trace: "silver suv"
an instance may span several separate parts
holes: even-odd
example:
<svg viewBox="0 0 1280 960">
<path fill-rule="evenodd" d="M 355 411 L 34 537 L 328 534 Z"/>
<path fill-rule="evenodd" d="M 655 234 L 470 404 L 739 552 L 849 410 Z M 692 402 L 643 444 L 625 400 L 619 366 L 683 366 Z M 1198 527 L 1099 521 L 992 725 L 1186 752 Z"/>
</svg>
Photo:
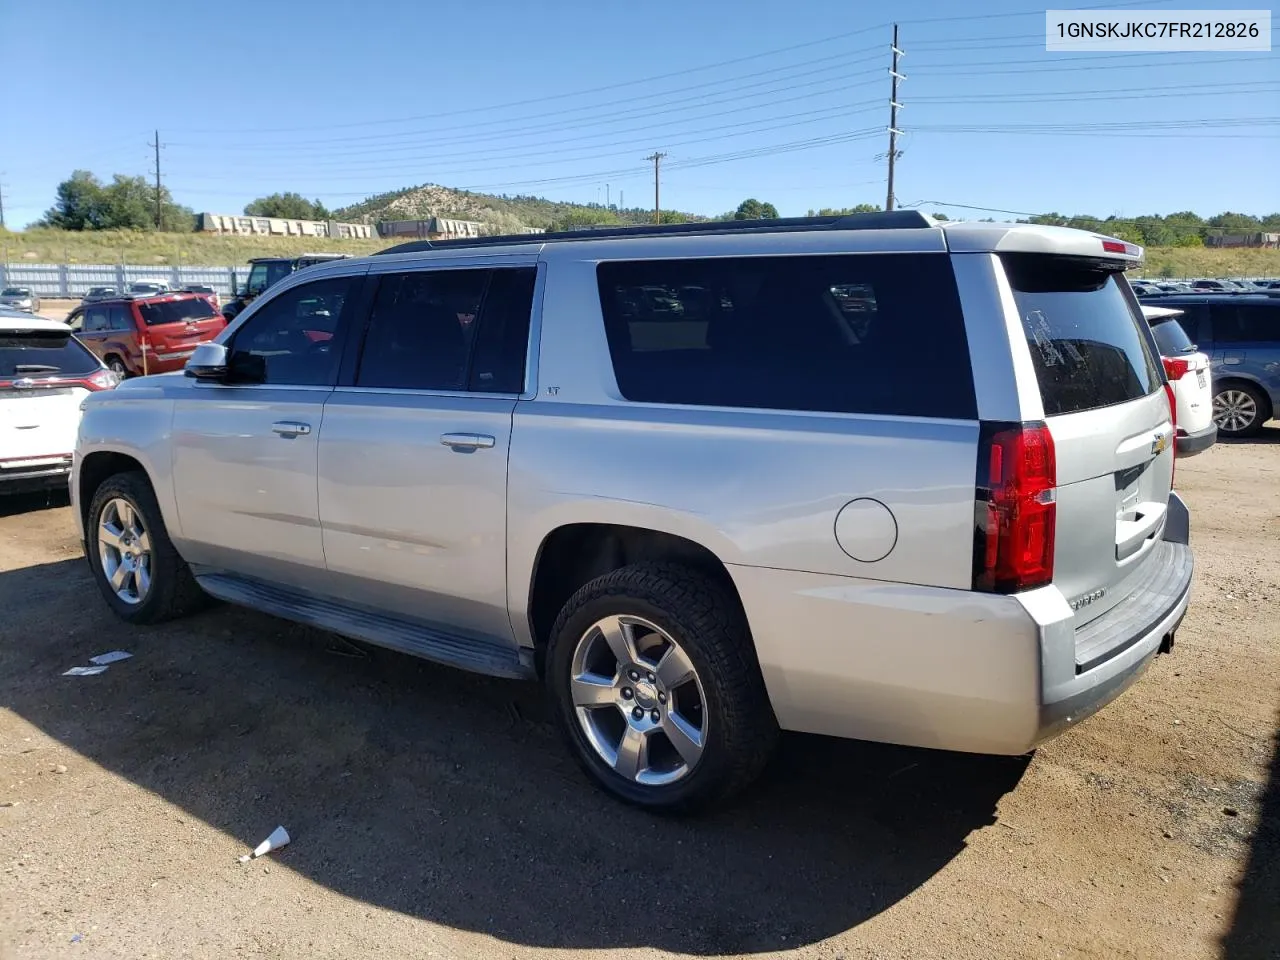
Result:
<svg viewBox="0 0 1280 960">
<path fill-rule="evenodd" d="M 1141 258 L 1139 247 L 1091 233 L 1032 225 L 938 224 L 915 212 L 792 221 L 740 222 L 401 245 L 369 258 L 316 265 L 273 286 L 178 374 L 139 378 L 86 401 L 71 487 L 90 565 L 108 605 L 130 623 L 155 623 L 195 609 L 207 595 L 465 669 L 545 682 L 573 752 L 589 774 L 615 796 L 652 809 L 684 810 L 728 797 L 762 770 L 779 728 L 972 752 L 1021 754 L 1115 698 L 1170 643 L 1187 607 L 1192 570 L 1187 509 L 1172 490 L 1174 425 L 1158 352 L 1122 272 Z"/>
</svg>

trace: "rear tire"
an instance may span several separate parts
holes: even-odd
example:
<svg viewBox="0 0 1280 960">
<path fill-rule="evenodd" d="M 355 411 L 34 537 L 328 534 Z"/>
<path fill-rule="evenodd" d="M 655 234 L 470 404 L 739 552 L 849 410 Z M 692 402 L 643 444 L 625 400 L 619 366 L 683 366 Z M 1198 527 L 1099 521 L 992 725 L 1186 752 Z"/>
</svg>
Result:
<svg viewBox="0 0 1280 960">
<path fill-rule="evenodd" d="M 646 562 L 625 567 L 585 584 L 566 603 L 553 627 L 546 662 L 546 681 L 560 726 L 576 759 L 595 782 L 617 798 L 655 812 L 686 813 L 724 801 L 754 781 L 768 761 L 779 732 L 766 691 L 744 613 L 733 594 L 711 577 L 675 564 Z"/>
<path fill-rule="evenodd" d="M 125 379 L 128 375 L 128 371 L 120 357 L 110 356 L 105 361 L 107 367 L 121 380 Z"/>
<path fill-rule="evenodd" d="M 108 605 L 118 617 L 133 624 L 155 624 L 191 613 L 209 601 L 169 538 L 152 486 L 144 473 L 133 471 L 109 476 L 94 493 L 86 517 L 84 547 L 93 577 Z"/>
<path fill-rule="evenodd" d="M 1253 384 L 1234 380 L 1219 386 L 1213 398 L 1213 417 L 1221 437 L 1236 439 L 1252 437 L 1257 435 L 1271 414 L 1268 398 Z"/>
</svg>

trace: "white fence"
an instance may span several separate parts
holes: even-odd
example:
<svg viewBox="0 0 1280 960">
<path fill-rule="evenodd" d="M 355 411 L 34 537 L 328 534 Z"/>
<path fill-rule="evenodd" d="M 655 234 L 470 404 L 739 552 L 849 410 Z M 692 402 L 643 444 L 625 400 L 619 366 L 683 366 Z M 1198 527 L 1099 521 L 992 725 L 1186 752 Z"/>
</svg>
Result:
<svg viewBox="0 0 1280 960">
<path fill-rule="evenodd" d="M 31 288 L 38 296 L 48 298 L 80 298 L 93 286 L 112 286 L 123 292 L 129 284 L 140 280 L 160 279 L 177 288 L 190 283 L 207 284 L 223 296 L 229 296 L 245 282 L 249 266 L 210 267 L 146 266 L 102 264 L 55 264 L 9 263 L 0 265 L 0 286 L 19 286 Z"/>
</svg>

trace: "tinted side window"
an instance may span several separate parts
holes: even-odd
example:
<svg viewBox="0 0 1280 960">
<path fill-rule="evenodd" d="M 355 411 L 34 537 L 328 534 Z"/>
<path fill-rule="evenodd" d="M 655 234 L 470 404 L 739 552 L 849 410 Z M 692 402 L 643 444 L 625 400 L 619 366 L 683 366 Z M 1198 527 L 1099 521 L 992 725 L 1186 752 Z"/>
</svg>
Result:
<svg viewBox="0 0 1280 960">
<path fill-rule="evenodd" d="M 104 306 L 99 307 L 95 306 L 90 308 L 86 311 L 83 326 L 84 332 L 95 332 L 107 330 L 109 325 L 108 315 L 108 308 Z"/>
<path fill-rule="evenodd" d="M 729 258 L 602 263 L 597 273 L 608 342 L 620 392 L 631 401 L 813 411 L 975 419 L 976 404 L 963 319 L 949 258 L 942 254 L 886 254 L 880 255 Z"/>
<path fill-rule="evenodd" d="M 523 392 L 536 269 L 531 268 L 499 269 L 493 272 L 483 303 L 467 387 L 472 391 L 517 394 Z"/>
<path fill-rule="evenodd" d="M 1280 343 L 1280 305 L 1272 304 L 1241 304 L 1238 308 L 1238 323 L 1242 339 L 1246 342 L 1272 344 Z"/>
<path fill-rule="evenodd" d="M 285 385 L 329 385 L 334 382 L 339 358 L 336 347 L 339 322 L 358 279 L 342 277 L 326 279 L 292 288 L 266 303 L 235 333 L 232 348 L 234 354 L 261 358 L 265 365 L 265 383 Z"/>
<path fill-rule="evenodd" d="M 1162 384 L 1141 314 L 1131 306 L 1122 281 L 1109 267 L 1091 261 L 1037 254 L 1004 254 L 1001 259 L 1018 308 L 1047 415 L 1066 414 L 1114 405 L 1144 397 Z"/>
<path fill-rule="evenodd" d="M 490 274 L 486 269 L 425 271 L 382 276 L 371 313 L 355 384 L 364 387 L 455 391 L 465 389 L 468 361 L 477 318 Z"/>
<path fill-rule="evenodd" d="M 130 312 L 130 308 L 122 304 L 115 304 L 110 306 L 108 323 L 109 329 L 119 331 L 126 331 L 134 328 Z"/>
<path fill-rule="evenodd" d="M 1177 319 L 1171 318 L 1163 320 L 1153 321 L 1151 327 L 1158 347 L 1162 356 L 1171 357 L 1176 357 L 1182 354 L 1195 352 L 1195 346 L 1181 326 Z"/>
</svg>

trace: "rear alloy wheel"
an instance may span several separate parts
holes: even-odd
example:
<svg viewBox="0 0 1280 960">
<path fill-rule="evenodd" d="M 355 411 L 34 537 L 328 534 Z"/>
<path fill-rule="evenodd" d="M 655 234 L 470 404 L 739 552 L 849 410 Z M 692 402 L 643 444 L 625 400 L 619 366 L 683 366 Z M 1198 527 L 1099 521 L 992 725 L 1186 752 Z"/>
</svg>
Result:
<svg viewBox="0 0 1280 960">
<path fill-rule="evenodd" d="M 1221 436 L 1232 438 L 1243 438 L 1256 435 L 1262 428 L 1265 418 L 1266 400 L 1257 389 L 1249 385 L 1236 383 L 1222 387 L 1215 395 L 1213 401 L 1213 417 Z"/>
<path fill-rule="evenodd" d="M 122 360 L 116 357 L 109 357 L 106 362 L 107 367 L 116 375 L 118 379 L 122 380 L 127 377 L 127 370 Z"/>
<path fill-rule="evenodd" d="M 587 583 L 568 600 L 553 627 L 546 660 L 546 680 L 562 728 L 577 760 L 598 784 L 622 800 L 658 812 L 688 812 L 728 798 L 751 782 L 769 759 L 778 731 L 744 615 L 736 598 L 718 579 L 676 564 L 647 562 L 624 567 Z"/>
</svg>

